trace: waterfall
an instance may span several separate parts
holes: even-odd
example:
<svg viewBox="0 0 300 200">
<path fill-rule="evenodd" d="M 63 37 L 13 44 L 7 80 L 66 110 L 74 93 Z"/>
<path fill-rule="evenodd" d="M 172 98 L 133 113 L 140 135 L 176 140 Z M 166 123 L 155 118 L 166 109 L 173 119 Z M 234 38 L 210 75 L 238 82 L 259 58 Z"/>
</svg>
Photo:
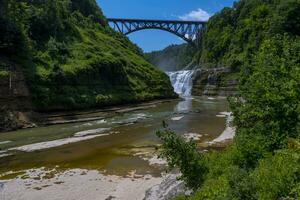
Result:
<svg viewBox="0 0 300 200">
<path fill-rule="evenodd" d="M 191 94 L 193 83 L 193 77 L 195 70 L 181 70 L 183 71 L 167 72 L 166 72 L 168 76 L 169 76 L 175 92 L 180 95 L 183 96 L 191 96 Z"/>
</svg>

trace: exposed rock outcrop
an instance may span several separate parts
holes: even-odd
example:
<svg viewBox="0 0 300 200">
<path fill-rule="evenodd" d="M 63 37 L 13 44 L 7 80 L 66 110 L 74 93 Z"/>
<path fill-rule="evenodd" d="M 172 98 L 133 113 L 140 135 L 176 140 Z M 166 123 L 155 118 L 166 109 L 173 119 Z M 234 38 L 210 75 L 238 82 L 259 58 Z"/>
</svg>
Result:
<svg viewBox="0 0 300 200">
<path fill-rule="evenodd" d="M 149 189 L 146 193 L 144 200 L 170 200 L 174 198 L 176 196 L 180 194 L 184 194 L 189 195 L 191 192 L 185 186 L 184 182 L 179 180 L 178 181 L 179 174 L 169 174 L 169 175 L 165 177 L 163 181 L 159 184 Z"/>
<path fill-rule="evenodd" d="M 18 129 L 27 128 L 31 128 L 36 126 L 35 124 L 31 122 L 33 117 L 33 113 L 31 112 L 25 112 L 15 111 L 9 110 L 4 107 L 0 109 L 0 131 L 10 131 Z"/>
<path fill-rule="evenodd" d="M 0 131 L 8 131 L 17 129 L 22 128 L 34 127 L 35 125 L 31 123 L 33 114 L 31 111 L 32 109 L 29 90 L 28 90 L 23 73 L 19 67 L 15 66 L 11 66 L 7 69 L 8 73 L 7 76 L 1 76 L 0 79 Z"/>
<path fill-rule="evenodd" d="M 237 94 L 237 87 L 238 83 L 237 78 L 237 73 L 232 72 L 230 68 L 215 68 L 211 69 L 200 69 L 195 72 L 194 76 L 192 94 L 196 96 L 233 96 Z"/>
<path fill-rule="evenodd" d="M 32 110 L 31 102 L 30 99 L 30 95 L 25 79 L 24 75 L 20 67 L 14 66 L 14 65 L 10 63 L 8 69 L 7 70 L 8 74 L 9 75 L 0 77 L 0 106 L 4 106 L 7 108 L 5 109 L 14 110 L 18 110 L 25 111 Z"/>
</svg>

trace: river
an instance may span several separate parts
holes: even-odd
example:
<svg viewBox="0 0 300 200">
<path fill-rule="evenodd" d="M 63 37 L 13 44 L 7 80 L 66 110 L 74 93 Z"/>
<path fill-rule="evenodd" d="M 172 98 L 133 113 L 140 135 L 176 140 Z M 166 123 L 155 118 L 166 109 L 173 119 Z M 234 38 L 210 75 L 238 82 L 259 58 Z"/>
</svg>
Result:
<svg viewBox="0 0 300 200">
<path fill-rule="evenodd" d="M 226 124 L 226 118 L 219 113 L 228 111 L 228 106 L 226 100 L 221 98 L 216 99 L 203 97 L 195 97 L 189 96 L 191 88 L 190 81 L 191 75 L 190 71 L 177 74 L 169 74 L 176 92 L 184 94 L 184 98 L 162 102 L 140 109 L 124 113 L 115 113 L 111 116 L 106 118 L 88 122 L 65 124 L 21 130 L 0 134 L 0 179 L 2 179 L 2 193 L 4 200 L 17 199 L 15 193 L 20 193 L 20 199 L 39 199 L 44 192 L 51 191 L 63 196 L 63 187 L 67 187 L 72 183 L 76 189 L 76 180 L 67 185 L 69 179 L 63 180 L 59 185 L 54 182 L 35 184 L 34 180 L 44 181 L 45 177 L 30 176 L 35 172 L 42 169 L 48 172 L 55 169 L 53 173 L 45 173 L 50 180 L 57 174 L 79 169 L 88 171 L 80 172 L 83 181 L 86 174 L 87 182 L 96 176 L 88 173 L 99 172 L 100 179 L 104 180 L 103 176 L 112 176 L 129 177 L 133 174 L 134 178 L 143 177 L 147 180 L 154 180 L 148 185 L 137 180 L 135 184 L 144 185 L 140 192 L 155 184 L 159 183 L 161 175 L 165 171 L 165 166 L 157 156 L 156 147 L 161 143 L 154 132 L 162 128 L 162 121 L 166 121 L 171 129 L 184 136 L 198 136 L 199 144 L 206 144 L 216 138 L 224 131 Z M 110 186 L 114 192 L 119 191 L 115 194 L 116 199 L 125 199 L 126 192 L 120 189 L 122 183 L 129 186 L 126 181 L 121 183 L 115 180 L 116 186 Z M 103 199 L 108 198 L 109 189 L 101 191 L 101 185 L 98 196 L 104 194 Z M 145 194 L 136 195 L 127 198 L 139 199 Z M 111 182 L 107 180 L 106 184 L 114 183 L 115 178 L 111 178 Z M 207 144 L 202 146 L 203 150 L 209 148 Z M 88 187 L 83 193 L 91 192 Z M 19 190 L 13 187 L 19 184 Z M 88 197 L 79 199 L 93 198 L 93 195 Z M 78 185 L 83 185 L 88 183 L 82 182 Z M 0 198 L 1 196 L 1 183 L 0 185 Z M 93 186 L 98 184 L 93 182 Z"/>
</svg>

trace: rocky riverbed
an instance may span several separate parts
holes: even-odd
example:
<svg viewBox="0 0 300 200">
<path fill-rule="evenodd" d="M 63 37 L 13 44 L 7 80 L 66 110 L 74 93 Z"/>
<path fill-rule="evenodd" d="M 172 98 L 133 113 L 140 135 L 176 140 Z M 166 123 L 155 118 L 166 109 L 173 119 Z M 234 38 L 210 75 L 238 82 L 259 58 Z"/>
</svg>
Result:
<svg viewBox="0 0 300 200">
<path fill-rule="evenodd" d="M 92 112 L 90 117 L 103 117 L 94 121 L 84 121 L 75 123 L 61 124 L 38 128 L 22 130 L 0 134 L 0 177 L 1 181 L 0 198 L 7 200 L 16 200 L 55 199 L 71 200 L 76 199 L 88 200 L 93 199 L 141 199 L 153 200 L 167 199 L 179 193 L 189 192 L 181 181 L 177 180 L 178 174 L 165 174 L 166 161 L 158 157 L 156 149 L 159 145 L 159 141 L 155 135 L 155 131 L 161 128 L 161 121 L 166 120 L 170 128 L 180 134 L 188 140 L 192 139 L 197 140 L 202 149 L 206 150 L 233 137 L 234 129 L 229 128 L 230 113 L 225 112 L 227 107 L 222 99 L 190 97 L 184 100 L 166 102 L 124 112 L 117 113 L 113 116 L 103 116 L 103 113 Z M 62 120 L 53 114 L 52 120 Z"/>
</svg>

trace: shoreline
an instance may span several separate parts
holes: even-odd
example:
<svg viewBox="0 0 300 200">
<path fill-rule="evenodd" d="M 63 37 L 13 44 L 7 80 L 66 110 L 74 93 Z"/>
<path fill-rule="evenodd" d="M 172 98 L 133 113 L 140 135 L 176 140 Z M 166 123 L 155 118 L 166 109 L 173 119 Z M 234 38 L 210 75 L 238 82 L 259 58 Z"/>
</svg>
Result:
<svg viewBox="0 0 300 200">
<path fill-rule="evenodd" d="M 42 168 L 39 169 L 29 170 L 25 172 L 25 174 L 18 176 L 18 178 L 7 180 L 0 180 L 0 197 L 4 197 L 5 200 L 38 200 L 42 199 L 44 200 L 61 199 L 68 200 L 75 199 L 82 200 L 93 199 L 136 200 L 142 200 L 145 196 L 147 190 L 152 187 L 162 182 L 163 177 L 154 177 L 150 175 L 138 175 L 133 172 L 130 173 L 126 176 L 104 175 L 99 171 L 95 170 L 73 169 L 68 170 L 58 173 L 56 173 L 55 169 L 48 171 Z"/>
<path fill-rule="evenodd" d="M 67 124 L 83 122 L 89 122 L 94 121 L 101 120 L 107 117 L 111 117 L 117 114 L 121 114 L 130 112 L 149 108 L 154 107 L 158 104 L 174 101 L 179 101 L 183 99 L 182 97 L 178 97 L 174 98 L 158 99 L 136 103 L 114 105 L 101 108 L 94 108 L 78 110 L 54 111 L 45 112 L 41 111 L 24 111 L 26 112 L 18 111 L 10 111 L 20 118 L 15 120 L 19 123 L 19 126 L 8 130 L 0 130 L 0 134 L 4 132 L 8 132 L 25 129 L 30 129 L 34 128 L 52 126 L 52 125 Z M 215 99 L 225 99 L 227 96 L 207 96 L 203 95 L 201 96 L 195 96 L 198 97 L 206 98 L 210 100 Z"/>
<path fill-rule="evenodd" d="M 234 117 L 231 112 L 222 112 L 216 117 L 225 117 L 226 119 L 226 126 L 224 130 L 218 137 L 213 140 L 207 143 L 210 145 L 214 145 L 222 143 L 226 143 L 226 141 L 229 141 L 234 139 L 236 132 L 236 128 L 233 126 L 232 125 L 233 119 Z"/>
<path fill-rule="evenodd" d="M 75 199 L 84 200 L 88 199 L 131 200 L 160 200 L 166 197 L 171 197 L 179 193 L 189 192 L 182 181 L 177 180 L 179 175 L 177 171 L 166 174 L 161 171 L 157 174 L 153 174 L 149 171 L 144 173 L 137 172 L 138 170 L 127 171 L 123 174 L 111 174 L 104 170 L 84 168 L 70 168 L 64 169 L 57 166 L 53 168 L 34 168 L 22 171 L 9 172 L 8 174 L 2 174 L 4 180 L 0 180 L 0 197 L 5 197 L 5 200 L 38 200 L 42 198 L 45 200 L 52 200 L 53 198 L 69 200 Z M 62 120 L 58 117 L 75 117 L 70 114 L 75 114 L 78 119 L 82 120 L 84 116 L 86 121 L 96 117 L 90 115 L 98 115 L 97 120 L 103 121 L 108 115 L 105 114 L 116 115 L 133 111 L 142 112 L 138 110 L 154 107 L 159 103 L 179 101 L 181 99 L 170 99 L 142 103 L 137 105 L 125 106 L 117 106 L 107 109 L 83 111 L 68 113 L 51 113 L 52 120 Z M 94 128 L 73 133 L 71 137 L 56 140 L 37 143 L 17 147 L 9 150 L 27 152 L 31 152 L 80 141 L 91 139 L 95 137 L 105 136 L 111 134 L 115 134 L 108 128 Z M 162 159 L 151 149 L 143 149 L 140 151 L 132 151 L 133 155 L 138 157 L 143 160 L 148 162 L 150 166 L 154 166 L 158 168 L 163 168 L 167 165 L 166 160 Z M 222 111 L 223 112 L 216 113 L 216 117 L 226 118 L 226 126 L 217 138 L 208 139 L 215 144 L 207 144 L 208 146 L 215 145 L 216 139 L 218 142 L 226 142 L 228 138 L 228 131 L 225 130 L 230 126 L 232 118 L 231 113 Z M 190 132 L 183 135 L 186 140 L 192 139 L 198 141 L 203 137 L 201 133 Z M 185 117 L 177 115 L 169 120 L 180 121 Z M 211 100 L 216 99 L 211 97 L 203 97 Z"/>
<path fill-rule="evenodd" d="M 28 111 L 24 112 L 20 111 L 11 111 L 11 113 L 14 113 L 16 120 L 19 125 L 17 127 L 6 130 L 0 130 L 0 134 L 4 132 L 10 132 L 18 130 L 27 129 L 31 129 L 41 127 L 45 127 L 54 125 L 65 124 L 77 123 L 82 122 L 89 122 L 94 121 L 101 120 L 107 117 L 111 117 L 117 114 L 121 114 L 130 112 L 149 108 L 154 107 L 158 104 L 164 103 L 172 101 L 180 101 L 180 97 L 176 98 L 159 99 L 136 103 L 110 106 L 103 108 L 94 108 L 81 110 L 63 111 L 37 112 L 39 111 Z"/>
<path fill-rule="evenodd" d="M 45 127 L 60 124 L 64 124 L 80 122 L 87 121 L 105 121 L 105 118 L 109 117 L 113 117 L 114 115 L 136 111 L 153 107 L 156 107 L 157 104 L 161 104 L 172 101 L 180 101 L 180 99 L 172 100 L 169 99 L 165 100 L 158 100 L 128 107 L 128 106 L 115 107 L 104 110 L 98 110 L 92 111 L 92 110 L 74 113 L 79 119 L 66 120 L 68 119 L 63 120 L 56 118 L 65 114 L 70 115 L 70 113 L 55 113 L 55 115 L 51 114 L 50 116 L 56 116 L 55 120 L 52 121 L 53 125 L 45 125 Z M 116 133 L 109 128 L 98 128 L 86 131 L 82 131 L 76 132 L 68 137 L 54 140 L 38 142 L 30 144 L 21 145 L 16 147 L 9 148 L 8 151 L 34 152 L 40 150 L 47 149 L 64 145 L 92 139 L 97 137 L 101 137 L 111 135 Z M 221 112 L 215 116 L 219 117 L 226 118 L 226 125 L 225 129 L 218 138 L 216 138 L 206 143 L 209 145 L 212 145 L 217 143 L 221 143 L 227 140 L 231 140 L 234 136 L 235 129 L 229 125 L 233 118 L 229 112 Z M 183 136 L 188 140 L 191 139 L 197 140 L 201 140 L 202 134 L 190 133 Z M 180 116 L 171 118 L 170 120 L 177 121 L 181 120 L 184 116 Z M 12 155 L 5 152 L 0 154 L 0 158 Z M 98 117 L 91 118 L 88 113 L 96 114 Z M 205 97 L 209 99 L 213 98 Z M 84 119 L 80 117 L 85 117 Z"/>
<path fill-rule="evenodd" d="M 73 199 L 106 199 L 125 200 L 130 199 L 135 200 L 158 200 L 175 195 L 175 194 L 189 192 L 184 186 L 184 182 L 176 180 L 179 174 L 166 174 L 162 173 L 159 177 L 148 174 L 137 174 L 135 170 L 123 175 L 110 175 L 105 173 L 105 171 L 101 171 L 94 169 L 80 169 L 78 168 L 62 170 L 58 170 L 59 168 L 50 169 L 42 168 L 36 168 L 23 171 L 17 178 L 0 180 L 0 197 L 5 197 L 5 200 L 38 200 L 42 198 L 45 200 L 51 200 L 55 198 L 70 200 Z M 148 161 L 150 165 L 159 165 L 166 166 L 165 160 L 161 159 L 156 155 L 152 156 L 153 154 L 148 151 L 143 154 L 138 153 L 134 155 Z M 227 126 L 221 135 L 213 140 L 221 139 L 217 143 L 222 142 L 226 142 L 228 138 L 224 139 L 223 135 L 232 120 L 232 113 L 224 112 L 220 112 L 217 116 L 226 118 Z M 187 138 L 194 137 L 192 133 L 186 136 Z"/>
<path fill-rule="evenodd" d="M 100 120 L 106 117 L 110 117 L 111 115 L 118 114 L 127 113 L 129 112 L 141 110 L 153 107 L 157 105 L 158 104 L 164 103 L 172 101 L 180 100 L 180 98 L 177 98 L 173 99 L 155 100 L 134 104 L 122 105 L 109 107 L 100 109 L 93 109 L 72 111 L 50 112 L 46 114 L 40 113 L 39 114 L 43 115 L 47 119 L 46 120 L 43 124 L 44 126 L 60 124 L 64 124 L 81 122 L 94 121 Z M 86 116 L 90 116 L 91 115 L 97 115 L 97 117 L 86 118 Z M 68 117 L 75 118 L 77 117 L 77 119 L 67 119 L 68 118 Z M 63 120 L 56 120 L 60 118 L 62 119 Z M 67 118 L 63 119 L 61 118 Z"/>
</svg>

